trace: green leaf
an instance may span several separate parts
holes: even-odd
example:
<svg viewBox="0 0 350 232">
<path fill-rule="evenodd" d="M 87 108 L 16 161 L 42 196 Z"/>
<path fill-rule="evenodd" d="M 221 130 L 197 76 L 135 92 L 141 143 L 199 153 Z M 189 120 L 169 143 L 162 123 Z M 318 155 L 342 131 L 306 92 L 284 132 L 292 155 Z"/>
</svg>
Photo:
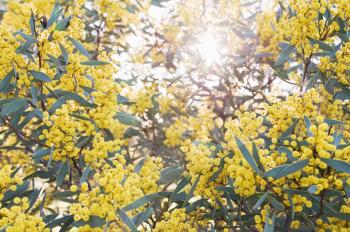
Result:
<svg viewBox="0 0 350 232">
<path fill-rule="evenodd" d="M 6 202 L 13 199 L 14 198 L 21 195 L 22 194 L 29 188 L 29 181 L 24 181 L 23 184 L 16 185 L 16 187 L 17 187 L 15 191 L 9 190 L 8 191 L 4 193 L 4 196 L 1 201 L 4 202 Z"/>
<path fill-rule="evenodd" d="M 30 203 L 29 206 L 28 210 L 32 207 L 38 198 L 41 191 L 42 190 L 36 189 L 34 189 L 32 193 L 28 196 L 29 202 Z"/>
<path fill-rule="evenodd" d="M 152 0 L 151 3 L 153 5 L 160 7 L 164 7 L 166 6 L 162 5 L 163 2 L 167 2 L 170 0 Z"/>
<path fill-rule="evenodd" d="M 54 22 L 56 22 L 59 17 L 61 14 L 63 10 L 60 6 L 59 1 L 56 1 L 56 2 L 52 10 L 50 17 L 47 22 L 47 28 L 51 26 Z"/>
<path fill-rule="evenodd" d="M 133 218 L 132 220 L 137 227 L 139 225 L 150 218 L 154 212 L 154 209 L 152 207 L 148 207 L 145 211 L 140 213 Z"/>
<path fill-rule="evenodd" d="M 30 29 L 33 37 L 37 36 L 36 35 L 35 26 L 35 18 L 33 12 L 34 11 L 31 11 L 31 15 L 29 23 L 30 25 Z"/>
<path fill-rule="evenodd" d="M 294 204 L 292 199 L 291 194 L 288 193 L 288 200 L 290 204 L 291 212 L 291 220 L 294 220 L 295 213 L 294 208 Z"/>
<path fill-rule="evenodd" d="M 89 175 L 93 170 L 88 166 L 86 167 L 85 168 L 80 179 L 79 183 L 80 185 L 85 182 L 86 182 L 89 176 Z"/>
<path fill-rule="evenodd" d="M 343 134 L 340 132 L 335 131 L 333 134 L 333 140 L 332 144 L 336 146 L 336 148 L 337 148 L 343 137 Z"/>
<path fill-rule="evenodd" d="M 46 149 L 38 150 L 37 151 L 33 153 L 32 158 L 35 159 L 40 159 L 44 157 L 49 155 L 51 153 L 52 149 L 50 148 Z"/>
<path fill-rule="evenodd" d="M 219 169 L 213 174 L 212 175 L 209 179 L 208 182 L 211 182 L 216 180 L 219 175 L 220 175 L 223 170 L 224 166 L 225 163 L 223 158 L 220 160 Z"/>
<path fill-rule="evenodd" d="M 32 35 L 25 34 L 22 30 L 20 30 L 16 32 L 15 31 L 14 35 L 20 35 L 22 38 L 26 40 L 28 45 L 27 46 L 31 44 L 36 42 L 36 41 L 32 36 Z"/>
<path fill-rule="evenodd" d="M 276 215 L 274 212 L 272 219 L 272 223 L 270 224 L 269 222 L 270 218 L 270 214 L 269 211 L 266 217 L 264 229 L 264 232 L 273 232 L 274 230 Z"/>
<path fill-rule="evenodd" d="M 318 44 L 319 45 L 319 49 L 320 48 L 323 50 L 332 52 L 333 50 L 333 48 L 331 46 L 324 42 L 310 37 L 307 37 L 309 41 L 310 41 L 312 45 Z"/>
<path fill-rule="evenodd" d="M 200 179 L 200 175 L 198 175 L 195 181 L 186 197 L 186 198 L 183 203 L 183 207 L 185 206 L 192 197 L 195 190 L 198 184 Z"/>
<path fill-rule="evenodd" d="M 275 61 L 275 66 L 280 66 L 284 64 L 288 59 L 290 55 L 295 49 L 296 48 L 292 45 L 288 45 L 287 47 L 283 49 L 281 53 L 280 53 L 278 58 L 276 62 Z"/>
<path fill-rule="evenodd" d="M 55 214 L 44 215 L 46 216 L 42 217 L 43 222 L 46 224 L 47 224 L 53 220 L 60 214 L 57 213 L 53 213 Z"/>
<path fill-rule="evenodd" d="M 294 131 L 299 121 L 299 119 L 294 119 L 293 123 L 290 126 L 285 132 L 284 131 L 280 137 L 280 139 L 282 139 L 290 136 Z"/>
<path fill-rule="evenodd" d="M 68 99 L 69 101 L 69 99 L 64 97 L 60 97 L 49 109 L 48 111 L 50 112 L 54 112 L 55 110 L 59 108 L 64 104 L 65 104 Z"/>
<path fill-rule="evenodd" d="M 141 158 L 141 159 L 135 166 L 134 171 L 135 173 L 139 173 L 143 166 L 145 162 L 146 158 L 147 157 L 145 157 Z"/>
<path fill-rule="evenodd" d="M 255 143 L 253 143 L 253 157 L 256 162 L 258 166 L 259 170 L 265 171 L 264 167 L 261 162 L 260 159 L 257 148 Z"/>
<path fill-rule="evenodd" d="M 253 207 L 252 210 L 257 210 L 262 204 L 266 199 L 269 193 L 270 192 L 267 192 L 263 195 L 262 195 Z"/>
<path fill-rule="evenodd" d="M 308 188 L 308 192 L 312 194 L 314 194 L 317 190 L 317 185 L 312 185 Z"/>
<path fill-rule="evenodd" d="M 325 119 L 324 122 L 331 126 L 339 125 L 343 125 L 344 123 L 344 122 L 337 120 L 329 119 Z"/>
<path fill-rule="evenodd" d="M 135 224 L 133 222 L 128 216 L 122 209 L 118 209 L 117 212 L 117 213 L 122 220 L 129 228 L 132 232 L 138 232 L 137 228 Z"/>
<path fill-rule="evenodd" d="M 113 118 L 118 119 L 119 122 L 126 125 L 135 126 L 137 127 L 141 125 L 141 122 L 134 116 L 130 114 L 123 112 L 117 112 L 116 116 Z"/>
<path fill-rule="evenodd" d="M 184 170 L 183 169 L 181 165 L 178 165 L 174 166 L 168 167 L 162 170 L 160 175 L 160 179 L 159 180 L 160 184 L 164 184 L 165 185 L 172 183 L 180 178 Z"/>
<path fill-rule="evenodd" d="M 67 215 L 60 218 L 56 218 L 58 219 L 53 220 L 46 225 L 46 228 L 50 228 L 52 229 L 56 227 L 57 226 L 61 225 L 61 224 L 66 222 L 74 218 L 73 217 L 72 215 Z"/>
<path fill-rule="evenodd" d="M 334 97 L 336 100 L 340 100 L 344 101 L 350 99 L 350 92 L 343 90 L 344 91 L 340 91 L 336 93 Z"/>
<path fill-rule="evenodd" d="M 152 201 L 158 197 L 160 196 L 156 193 L 154 193 L 152 194 L 146 195 L 138 199 L 124 207 L 123 208 L 124 211 L 128 211 L 136 209 Z"/>
<path fill-rule="evenodd" d="M 256 163 L 250 154 L 248 150 L 244 144 L 241 141 L 238 137 L 235 137 L 236 143 L 243 156 L 249 164 L 255 171 L 257 173 L 260 175 L 262 173 L 259 169 Z"/>
<path fill-rule="evenodd" d="M 3 116 L 7 116 L 19 110 L 23 107 L 27 105 L 27 100 L 23 98 L 14 98 L 1 109 L 1 115 Z"/>
<path fill-rule="evenodd" d="M 309 217 L 303 213 L 301 213 L 302 216 L 308 225 L 310 225 L 312 229 L 311 231 L 317 231 L 317 228 L 316 227 L 311 220 L 312 219 L 307 218 Z"/>
<path fill-rule="evenodd" d="M 350 163 L 344 162 L 346 161 L 331 159 L 322 158 L 320 159 L 326 163 L 326 164 L 334 169 L 338 170 L 338 171 L 350 174 Z"/>
<path fill-rule="evenodd" d="M 283 191 L 283 192 L 294 195 L 310 196 L 309 192 L 303 190 L 293 189 L 289 189 L 285 188 L 281 190 Z"/>
<path fill-rule="evenodd" d="M 76 40 L 70 37 L 68 37 L 68 38 L 76 48 L 79 52 L 85 56 L 90 59 L 91 57 L 90 53 L 86 50 L 82 44 Z"/>
<path fill-rule="evenodd" d="M 309 137 L 313 136 L 313 134 L 310 130 L 311 124 L 312 126 L 310 119 L 306 116 L 304 116 L 304 122 L 307 129 L 307 132 Z"/>
<path fill-rule="evenodd" d="M 264 175 L 266 177 L 273 177 L 274 180 L 287 176 L 291 174 L 300 170 L 309 164 L 309 159 L 304 159 L 306 160 L 301 160 L 291 164 L 289 164 L 278 166 L 265 172 Z"/>
<path fill-rule="evenodd" d="M 34 79 L 45 82 L 49 82 L 51 81 L 50 77 L 46 74 L 42 72 L 38 71 L 30 70 L 29 72 L 34 78 Z"/>
<path fill-rule="evenodd" d="M 117 99 L 117 103 L 119 104 L 130 105 L 134 103 L 132 102 L 130 102 L 128 98 L 123 96 L 119 94 L 118 93 Z"/>
<path fill-rule="evenodd" d="M 271 205 L 272 203 L 273 208 L 277 210 L 278 211 L 282 211 L 280 212 L 284 211 L 285 207 L 284 207 L 283 203 L 282 203 L 275 198 L 274 195 L 268 195 L 268 199 L 270 203 Z"/>
<path fill-rule="evenodd" d="M 0 82 L 0 93 L 7 92 L 8 92 L 11 86 L 10 85 L 12 78 L 13 77 L 15 73 L 14 70 L 11 70 Z"/>
<path fill-rule="evenodd" d="M 73 16 L 69 16 L 62 19 L 63 20 L 58 21 L 56 25 L 55 30 L 60 31 L 65 31 L 69 25 L 70 21 L 72 17 Z"/>
<path fill-rule="evenodd" d="M 72 224 L 76 227 L 80 227 L 86 225 L 88 225 L 93 228 L 100 227 L 101 227 L 106 224 L 106 221 L 103 219 L 99 217 L 94 215 L 90 215 L 89 219 L 88 221 L 78 220 L 80 221 L 76 221 Z"/>
<path fill-rule="evenodd" d="M 67 191 L 61 192 L 57 191 L 53 193 L 52 192 L 52 196 L 59 198 L 62 198 L 71 197 L 79 194 L 77 190 L 77 192 Z"/>
<path fill-rule="evenodd" d="M 346 182 L 344 185 L 344 190 L 346 193 L 347 198 L 350 198 L 350 184 L 349 186 Z"/>
<path fill-rule="evenodd" d="M 68 59 L 68 52 L 67 51 L 61 43 L 59 43 L 60 48 L 62 55 L 62 56 L 64 60 L 66 65 L 68 65 L 69 60 Z"/>
<path fill-rule="evenodd" d="M 289 163 L 293 162 L 297 160 L 293 155 L 291 149 L 290 151 L 287 147 L 281 146 L 279 146 L 278 149 L 279 154 L 282 155 L 282 153 L 285 153 L 287 157 Z"/>
<path fill-rule="evenodd" d="M 109 64 L 108 62 L 96 60 L 90 60 L 88 61 L 84 61 L 80 62 L 80 64 L 90 66 L 97 66 Z"/>
<path fill-rule="evenodd" d="M 65 178 L 68 173 L 69 169 L 68 161 L 66 161 L 59 170 L 56 178 L 56 182 L 57 186 L 61 186 L 63 183 Z"/>
<path fill-rule="evenodd" d="M 176 194 L 180 191 L 186 186 L 190 183 L 189 177 L 183 177 L 179 183 L 177 185 L 175 189 L 171 195 L 170 197 L 170 201 L 174 201 L 173 200 Z"/>
<path fill-rule="evenodd" d="M 38 91 L 37 89 L 33 84 L 32 82 L 30 90 L 32 101 L 34 105 L 37 105 L 38 99 L 38 93 L 37 95 Z"/>
<path fill-rule="evenodd" d="M 73 100 L 77 102 L 81 105 L 87 107 L 92 107 L 92 104 L 88 101 L 84 99 L 84 98 L 77 94 L 72 92 L 60 90 L 55 90 L 57 91 L 54 91 L 56 95 L 65 98 L 67 100 Z"/>
</svg>

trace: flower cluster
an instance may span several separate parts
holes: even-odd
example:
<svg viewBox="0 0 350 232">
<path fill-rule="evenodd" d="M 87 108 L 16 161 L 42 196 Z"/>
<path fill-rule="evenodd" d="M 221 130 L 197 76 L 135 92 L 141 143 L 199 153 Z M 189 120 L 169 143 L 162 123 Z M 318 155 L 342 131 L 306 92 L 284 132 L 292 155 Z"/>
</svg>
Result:
<svg viewBox="0 0 350 232">
<path fill-rule="evenodd" d="M 0 221 L 0 227 L 5 227 L 7 232 L 27 231 L 42 232 L 49 232 L 50 230 L 49 228 L 45 228 L 45 223 L 43 222 L 41 217 L 28 214 L 25 212 L 29 207 L 28 198 L 25 197 L 21 199 L 16 197 L 14 200 L 15 205 L 9 208 L 1 208 L 0 211 L 1 218 Z"/>
<path fill-rule="evenodd" d="M 125 165 L 125 160 L 122 156 L 118 156 L 111 166 L 108 163 L 101 167 L 102 170 L 94 175 L 96 185 L 90 191 L 86 182 L 82 183 L 79 189 L 81 192 L 78 198 L 78 203 L 71 204 L 70 213 L 74 215 L 74 220 L 77 221 L 82 220 L 86 222 L 90 219 L 91 216 L 96 216 L 110 223 L 117 223 L 120 227 L 122 225 L 116 214 L 116 209 L 120 209 L 126 206 L 141 197 L 148 194 L 155 193 L 158 189 L 157 182 L 159 178 L 161 166 L 160 160 L 154 161 L 150 159 L 146 160 L 142 168 L 137 173 L 133 172 L 136 167 L 132 165 Z M 77 186 L 71 186 L 72 191 L 77 191 Z"/>
</svg>

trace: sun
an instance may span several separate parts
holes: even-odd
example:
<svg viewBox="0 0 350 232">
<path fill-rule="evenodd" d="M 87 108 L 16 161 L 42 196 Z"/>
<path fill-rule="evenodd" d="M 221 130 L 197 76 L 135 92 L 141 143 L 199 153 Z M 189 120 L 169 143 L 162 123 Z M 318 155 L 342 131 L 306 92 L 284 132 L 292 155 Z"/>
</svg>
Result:
<svg viewBox="0 0 350 232">
<path fill-rule="evenodd" d="M 212 65 L 220 62 L 220 52 L 222 48 L 218 39 L 218 38 L 215 37 L 213 32 L 211 31 L 206 31 L 198 36 L 198 42 L 195 46 L 195 48 L 200 56 L 204 61 L 206 65 Z"/>
</svg>

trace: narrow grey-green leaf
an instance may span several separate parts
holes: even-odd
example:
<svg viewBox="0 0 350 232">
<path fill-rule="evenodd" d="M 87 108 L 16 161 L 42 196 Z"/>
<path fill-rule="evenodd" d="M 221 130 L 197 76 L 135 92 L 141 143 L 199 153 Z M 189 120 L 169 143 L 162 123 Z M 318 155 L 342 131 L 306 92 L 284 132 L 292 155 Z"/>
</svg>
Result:
<svg viewBox="0 0 350 232">
<path fill-rule="evenodd" d="M 186 198 L 183 203 L 183 206 L 187 206 L 186 205 L 190 199 L 191 199 L 196 188 L 198 184 L 200 179 L 200 175 L 198 175 L 195 181 L 186 197 Z"/>
<path fill-rule="evenodd" d="M 60 48 L 62 55 L 62 56 L 64 60 L 66 65 L 68 64 L 68 52 L 67 51 L 61 43 L 59 43 Z"/>
<path fill-rule="evenodd" d="M 10 85 L 12 78 L 13 77 L 15 72 L 13 71 L 15 70 L 11 70 L 0 82 L 0 92 L 6 92 L 10 89 Z"/>
<path fill-rule="evenodd" d="M 52 10 L 50 17 L 47 22 L 47 27 L 50 27 L 53 23 L 57 21 L 57 20 L 61 14 L 62 13 L 62 9 L 60 7 L 59 1 L 56 1 L 56 2 Z"/>
<path fill-rule="evenodd" d="M 38 91 L 37 89 L 33 84 L 32 82 L 30 90 L 32 101 L 33 104 L 36 105 L 37 105 L 38 99 L 38 93 L 37 95 Z"/>
<path fill-rule="evenodd" d="M 73 100 L 77 102 L 81 105 L 86 107 L 90 107 L 93 105 L 88 101 L 84 99 L 84 98 L 77 94 L 72 92 L 60 90 L 59 91 L 55 91 L 56 95 L 58 95 L 70 100 Z"/>
<path fill-rule="evenodd" d="M 30 70 L 29 72 L 34 78 L 34 79 L 45 82 L 50 82 L 51 80 L 51 78 L 46 74 L 42 72 L 33 70 Z"/>
<path fill-rule="evenodd" d="M 321 50 L 329 51 L 333 51 L 333 48 L 329 45 L 323 41 L 319 40 L 309 37 L 307 37 L 309 41 L 310 41 L 312 45 L 316 45 L 315 44 L 319 45 L 319 48 L 323 49 Z"/>
<path fill-rule="evenodd" d="M 139 173 L 143 166 L 145 162 L 146 158 L 147 157 L 145 157 L 141 158 L 141 159 L 135 166 L 134 171 L 135 173 Z"/>
<path fill-rule="evenodd" d="M 259 170 L 264 171 L 265 171 L 264 167 L 261 162 L 260 159 L 257 148 L 255 143 L 253 143 L 253 157 L 256 162 L 258 166 Z"/>
<path fill-rule="evenodd" d="M 290 204 L 291 212 L 291 219 L 294 220 L 295 213 L 294 208 L 294 204 L 290 193 L 288 193 L 288 200 Z"/>
<path fill-rule="evenodd" d="M 332 159 L 322 158 L 320 159 L 326 163 L 326 164 L 334 169 L 338 170 L 338 171 L 350 174 L 350 163 L 340 160 Z"/>
<path fill-rule="evenodd" d="M 224 159 L 221 159 L 220 162 L 218 170 L 212 174 L 213 175 L 209 178 L 208 182 L 211 182 L 216 180 L 223 170 L 225 162 L 224 163 Z"/>
<path fill-rule="evenodd" d="M 275 208 L 276 210 L 281 212 L 285 210 L 284 204 L 275 198 L 274 195 L 269 195 L 268 198 L 269 203 L 273 206 L 274 210 Z"/>
<path fill-rule="evenodd" d="M 56 178 L 56 182 L 57 186 L 63 185 L 62 184 L 64 181 L 65 177 L 68 173 L 69 169 L 68 164 L 68 162 L 65 162 L 59 170 Z"/>
<path fill-rule="evenodd" d="M 162 170 L 160 175 L 160 179 L 159 180 L 160 184 L 168 184 L 172 183 L 180 178 L 184 170 L 183 170 L 182 166 L 178 165 L 174 166 L 168 167 Z"/>
<path fill-rule="evenodd" d="M 289 163 L 293 162 L 297 160 L 293 155 L 292 151 L 288 149 L 289 148 L 283 146 L 279 146 L 278 149 L 279 154 L 282 155 L 282 153 L 285 153 L 287 157 Z"/>
<path fill-rule="evenodd" d="M 153 207 L 149 207 L 143 212 L 142 212 L 134 217 L 132 220 L 137 227 L 139 225 L 150 218 L 154 212 L 154 211 Z"/>
<path fill-rule="evenodd" d="M 79 183 L 80 185 L 85 182 L 86 182 L 92 170 L 88 165 L 86 168 L 85 166 L 85 168 L 80 179 Z"/>
<path fill-rule="evenodd" d="M 86 225 L 88 225 L 93 228 L 101 227 L 106 224 L 106 221 L 103 219 L 99 217 L 94 215 L 90 215 L 89 220 L 87 221 L 80 220 L 73 223 L 74 226 L 79 227 Z"/>
<path fill-rule="evenodd" d="M 51 152 L 52 149 L 51 148 L 47 148 L 47 149 L 38 150 L 33 153 L 32 158 L 35 159 L 41 159 L 43 157 L 48 156 Z"/>
<path fill-rule="evenodd" d="M 152 201 L 156 198 L 159 197 L 156 192 L 152 194 L 146 195 L 138 199 L 124 207 L 123 208 L 124 211 L 128 211 L 139 208 L 140 207 Z"/>
<path fill-rule="evenodd" d="M 57 22 L 55 29 L 58 31 L 65 31 L 69 25 L 70 23 L 70 19 L 71 21 L 72 16 L 68 16 Z"/>
<path fill-rule="evenodd" d="M 275 66 L 280 66 L 284 64 L 288 59 L 290 55 L 295 49 L 296 48 L 292 45 L 290 45 L 288 46 L 282 50 L 276 62 L 275 61 Z"/>
<path fill-rule="evenodd" d="M 4 106 L 1 110 L 1 115 L 3 116 L 7 116 L 17 111 L 23 107 L 27 105 L 27 100 L 23 98 L 15 98 L 5 105 Z"/>
<path fill-rule="evenodd" d="M 276 212 L 275 212 L 272 217 L 272 222 L 270 225 L 269 220 L 270 222 L 269 213 L 268 216 L 266 218 L 264 230 L 264 232 L 274 232 L 275 223 L 276 219 Z"/>
<path fill-rule="evenodd" d="M 306 116 L 304 116 L 304 122 L 307 129 L 307 132 L 309 137 L 313 136 L 312 132 L 310 131 L 311 123 L 310 119 Z"/>
<path fill-rule="evenodd" d="M 82 44 L 76 40 L 70 37 L 68 37 L 69 39 L 79 52 L 82 53 L 82 54 L 90 59 L 91 57 L 90 53 L 86 50 Z"/>
<path fill-rule="evenodd" d="M 30 25 L 30 29 L 33 37 L 37 36 L 36 35 L 35 26 L 35 20 L 34 16 L 33 11 L 31 11 L 30 22 L 29 20 Z"/>
<path fill-rule="evenodd" d="M 312 194 L 314 194 L 317 190 L 317 185 L 312 185 L 308 188 L 308 192 Z"/>
<path fill-rule="evenodd" d="M 121 209 L 119 209 L 118 208 L 117 213 L 122 220 L 129 228 L 132 232 L 138 232 L 138 231 L 136 226 L 126 213 Z"/>
<path fill-rule="evenodd" d="M 134 103 L 132 102 L 128 99 L 129 98 L 123 96 L 119 94 L 118 93 L 117 99 L 117 103 L 119 104 L 130 105 Z"/>
<path fill-rule="evenodd" d="M 282 133 L 282 136 L 281 134 L 280 139 L 282 139 L 286 137 L 288 137 L 292 134 L 296 127 L 299 121 L 299 119 L 294 119 L 293 123 L 292 123 L 286 131 Z"/>
<path fill-rule="evenodd" d="M 10 189 L 4 193 L 4 195 L 1 201 L 3 202 L 7 202 L 7 201 L 11 200 L 17 196 L 21 195 L 24 192 L 29 188 L 29 181 L 25 181 L 21 184 L 17 184 L 16 187 L 17 187 L 15 191 L 10 190 Z"/>
<path fill-rule="evenodd" d="M 96 60 L 90 60 L 88 61 L 84 61 L 80 62 L 80 64 L 90 66 L 99 66 L 109 64 L 108 62 Z"/>
<path fill-rule="evenodd" d="M 257 210 L 262 204 L 266 199 L 269 193 L 270 192 L 267 192 L 263 195 L 262 195 L 253 207 L 252 209 L 255 210 Z"/>
<path fill-rule="evenodd" d="M 269 170 L 266 172 L 264 174 L 265 177 L 273 177 L 275 180 L 289 175 L 300 170 L 309 164 L 309 159 L 304 159 L 306 160 L 301 160 L 294 163 L 288 165 L 284 165 L 278 166 Z"/>
<path fill-rule="evenodd" d="M 235 137 L 236 143 L 243 156 L 249 164 L 255 171 L 256 173 L 261 174 L 261 172 L 258 167 L 256 163 L 246 147 L 241 141 L 238 137 Z"/>
<path fill-rule="evenodd" d="M 119 122 L 126 125 L 135 126 L 137 127 L 141 125 L 140 121 L 134 116 L 130 114 L 123 112 L 117 112 L 116 116 L 115 117 Z"/>
</svg>

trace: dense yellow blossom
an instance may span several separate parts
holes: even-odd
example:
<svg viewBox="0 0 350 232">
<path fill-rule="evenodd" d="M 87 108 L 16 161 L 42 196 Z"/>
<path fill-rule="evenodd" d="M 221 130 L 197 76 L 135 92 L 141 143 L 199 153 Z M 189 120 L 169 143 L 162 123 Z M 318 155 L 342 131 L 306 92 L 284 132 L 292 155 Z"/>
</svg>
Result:
<svg viewBox="0 0 350 232">
<path fill-rule="evenodd" d="M 1 19 L 0 31 L 0 229 L 7 232 L 28 231 L 138 231 L 265 231 L 286 230 L 348 231 L 350 227 L 350 124 L 349 85 L 350 44 L 348 40 L 350 17 L 350 6 L 347 0 L 275 1 L 270 11 L 259 13 L 255 19 L 253 10 L 259 11 L 259 4 L 236 0 L 205 1 L 197 0 L 188 1 L 80 0 L 55 1 L 23 0 L 9 0 Z M 150 15 L 155 5 L 172 8 L 159 22 Z M 275 94 L 277 77 L 286 82 L 286 89 Z M 124 61 L 133 68 L 124 72 Z M 134 47 L 134 37 L 143 45 Z M 139 74 L 135 64 L 142 68 Z"/>
<path fill-rule="evenodd" d="M 195 218 L 191 214 L 187 214 L 184 209 L 175 209 L 170 212 L 166 212 L 163 219 L 158 223 L 157 224 L 154 230 L 154 231 L 161 232 L 169 231 L 173 232 L 180 231 L 186 231 L 193 232 L 197 231 L 199 227 L 204 226 L 205 226 L 205 222 L 203 221 L 196 222 Z"/>
<path fill-rule="evenodd" d="M 321 57 L 319 66 L 320 70 L 329 76 L 335 75 L 338 80 L 343 84 L 347 86 L 349 86 L 350 85 L 350 81 L 348 75 L 350 59 L 350 43 L 348 42 L 343 45 L 341 49 L 336 54 L 335 61 L 332 60 L 328 57 Z"/>
<path fill-rule="evenodd" d="M 116 220 L 116 209 L 124 207 L 143 196 L 149 194 L 156 192 L 158 189 L 156 182 L 159 178 L 161 166 L 160 160 L 155 160 L 147 159 L 138 174 L 133 172 L 134 167 L 133 165 L 125 166 L 125 159 L 120 155 L 113 163 L 114 168 L 107 164 L 102 167 L 102 171 L 94 175 L 94 179 L 98 185 L 90 190 L 87 187 L 86 181 L 81 187 L 81 192 L 78 198 L 79 203 L 71 204 L 70 211 L 74 216 L 75 221 L 81 220 L 88 221 L 90 216 L 97 216 L 100 218 L 104 219 L 108 222 L 112 222 Z"/>
</svg>

